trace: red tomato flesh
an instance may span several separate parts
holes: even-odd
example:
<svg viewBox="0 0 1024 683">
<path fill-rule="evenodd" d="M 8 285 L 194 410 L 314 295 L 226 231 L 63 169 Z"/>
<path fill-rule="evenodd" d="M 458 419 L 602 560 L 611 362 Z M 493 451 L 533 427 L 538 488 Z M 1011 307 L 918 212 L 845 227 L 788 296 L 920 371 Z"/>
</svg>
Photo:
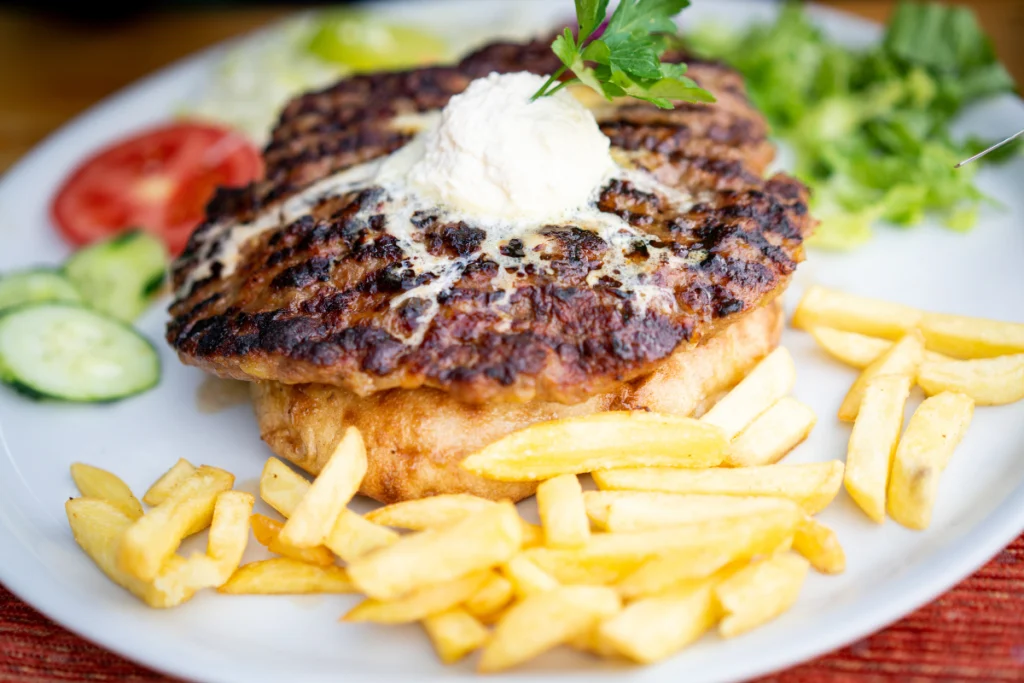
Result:
<svg viewBox="0 0 1024 683">
<path fill-rule="evenodd" d="M 193 230 L 203 219 L 206 205 L 218 186 L 242 186 L 262 176 L 263 166 L 259 152 L 242 134 L 206 123 L 183 122 L 148 130 L 103 149 L 78 166 L 65 181 L 53 201 L 51 214 L 62 235 L 75 245 L 83 245 L 107 238 L 129 229 L 141 228 L 161 238 L 175 255 L 181 252 Z"/>
</svg>

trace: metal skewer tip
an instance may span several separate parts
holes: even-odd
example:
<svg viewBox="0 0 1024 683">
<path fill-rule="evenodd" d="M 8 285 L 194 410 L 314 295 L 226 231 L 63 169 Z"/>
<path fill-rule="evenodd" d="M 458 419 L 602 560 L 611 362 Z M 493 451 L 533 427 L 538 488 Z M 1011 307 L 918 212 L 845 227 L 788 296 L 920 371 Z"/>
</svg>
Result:
<svg viewBox="0 0 1024 683">
<path fill-rule="evenodd" d="M 971 157 L 956 164 L 954 168 L 959 168 L 978 159 L 999 148 L 1011 142 L 1024 134 L 1024 130 L 1022 130 L 1017 133 L 995 144 Z"/>
</svg>

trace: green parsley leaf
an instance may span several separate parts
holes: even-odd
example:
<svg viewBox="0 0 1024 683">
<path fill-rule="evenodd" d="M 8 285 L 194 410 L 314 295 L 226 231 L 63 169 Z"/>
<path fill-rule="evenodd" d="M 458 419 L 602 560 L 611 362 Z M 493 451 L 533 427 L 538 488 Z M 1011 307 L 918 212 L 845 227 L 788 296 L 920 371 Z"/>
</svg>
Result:
<svg viewBox="0 0 1024 683">
<path fill-rule="evenodd" d="M 606 15 L 609 0 L 575 0 L 575 4 L 579 29 L 580 42 L 585 41 L 603 21 Z"/>
<path fill-rule="evenodd" d="M 672 101 L 714 102 L 712 95 L 684 76 L 686 65 L 663 63 L 661 59 L 669 44 L 668 36 L 676 33 L 673 17 L 690 4 L 688 0 L 622 0 L 599 38 L 590 38 L 605 19 L 609 0 L 575 0 L 579 30 L 575 36 L 568 28 L 553 41 L 552 49 L 563 65 L 534 95 L 533 99 L 551 94 L 571 83 L 583 83 L 609 99 L 628 95 L 664 108 L 672 108 Z M 569 70 L 576 78 L 557 82 Z"/>
</svg>

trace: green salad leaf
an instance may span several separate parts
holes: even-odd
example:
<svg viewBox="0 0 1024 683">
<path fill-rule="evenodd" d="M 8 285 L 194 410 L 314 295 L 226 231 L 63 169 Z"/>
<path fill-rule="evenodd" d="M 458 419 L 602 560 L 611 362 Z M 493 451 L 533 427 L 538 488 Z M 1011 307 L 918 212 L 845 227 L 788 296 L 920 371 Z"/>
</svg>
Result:
<svg viewBox="0 0 1024 683">
<path fill-rule="evenodd" d="M 689 48 L 700 56 L 722 59 L 733 64 L 746 78 L 751 97 L 767 117 L 776 135 L 790 142 L 796 154 L 796 174 L 813 188 L 813 209 L 822 222 L 813 242 L 835 250 L 857 247 L 870 237 L 871 224 L 879 219 L 901 226 L 913 226 L 933 214 L 951 229 L 967 231 L 976 223 L 979 204 L 987 199 L 975 186 L 975 165 L 954 169 L 954 165 L 995 141 L 972 138 L 959 142 L 950 135 L 951 122 L 970 102 L 1015 89 L 1014 80 L 1000 62 L 971 10 L 963 7 L 904 1 L 897 6 L 880 45 L 858 51 L 831 42 L 796 2 L 786 3 L 775 22 L 755 25 L 743 32 L 706 25 L 687 37 Z M 984 158 L 986 163 L 1004 162 L 1022 149 L 1017 143 Z"/>
</svg>

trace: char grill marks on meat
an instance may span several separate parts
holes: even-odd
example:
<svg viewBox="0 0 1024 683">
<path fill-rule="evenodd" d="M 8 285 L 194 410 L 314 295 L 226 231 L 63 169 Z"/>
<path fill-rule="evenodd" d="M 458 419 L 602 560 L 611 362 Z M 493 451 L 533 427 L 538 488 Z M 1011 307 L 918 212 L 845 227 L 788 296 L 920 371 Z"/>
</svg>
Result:
<svg viewBox="0 0 1024 683">
<path fill-rule="evenodd" d="M 220 222 L 255 220 L 323 178 L 394 152 L 412 137 L 396 120 L 440 108 L 472 80 L 489 73 L 528 70 L 545 75 L 558 67 L 547 43 L 540 41 L 526 45 L 492 44 L 454 66 L 354 77 L 289 103 L 265 151 L 267 179 L 243 190 L 221 191 L 173 271 L 177 294 L 166 336 L 184 361 L 229 377 L 297 383 L 318 382 L 344 386 L 360 394 L 392 388 L 438 387 L 468 402 L 541 399 L 574 402 L 648 372 L 680 346 L 699 343 L 782 292 L 803 253 L 803 241 L 813 227 L 804 186 L 786 175 L 762 178 L 773 155 L 763 119 L 748 102 L 739 74 L 717 63 L 690 62 L 690 75 L 719 98 L 715 105 L 683 105 L 673 110 L 659 110 L 640 102 L 592 103 L 599 125 L 611 141 L 613 157 L 629 171 L 600 188 L 594 211 L 631 231 L 629 239 L 614 242 L 580 224 L 540 226 L 535 235 L 505 239 L 493 253 L 486 250 L 487 230 L 462 220 L 446 220 L 444 210 L 418 210 L 409 218 L 426 253 L 458 265 L 447 282 L 434 271 L 417 271 L 401 243 L 387 230 L 392 197 L 381 187 L 360 187 L 318 198 L 292 220 L 254 234 L 224 266 L 224 246 L 210 237 Z M 625 283 L 622 270 L 640 275 Z M 417 295 L 428 288 L 437 296 Z"/>
</svg>

